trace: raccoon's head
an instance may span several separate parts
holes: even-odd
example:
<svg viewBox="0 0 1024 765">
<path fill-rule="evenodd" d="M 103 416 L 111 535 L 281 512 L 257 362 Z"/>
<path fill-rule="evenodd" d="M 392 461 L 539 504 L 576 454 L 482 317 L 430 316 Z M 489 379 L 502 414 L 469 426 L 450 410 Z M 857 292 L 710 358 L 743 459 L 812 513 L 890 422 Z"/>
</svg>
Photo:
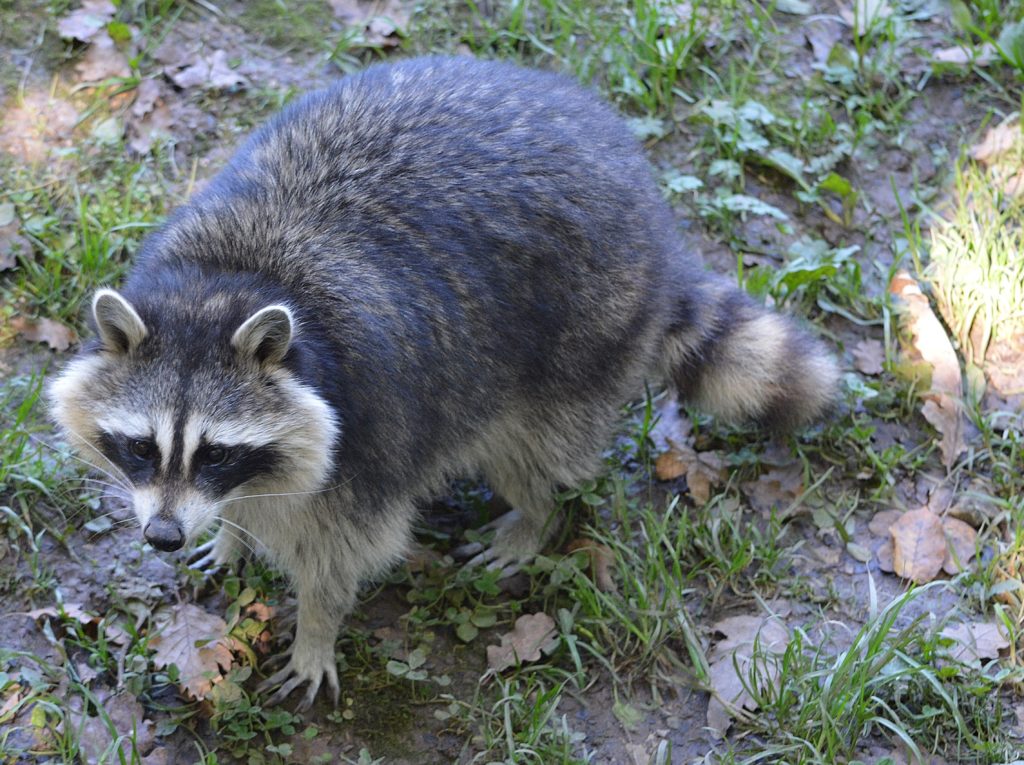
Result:
<svg viewBox="0 0 1024 765">
<path fill-rule="evenodd" d="M 330 472 L 338 425 L 331 407 L 288 368 L 285 361 L 299 328 L 287 305 L 271 305 L 240 314 L 238 302 L 222 292 L 186 309 L 155 310 L 139 301 L 140 310 L 114 290 L 99 290 L 91 306 L 98 341 L 70 363 L 49 389 L 52 414 L 84 458 L 115 478 L 128 492 L 147 541 L 160 550 L 177 550 L 211 525 L 226 502 L 255 495 L 291 495 L 322 490 Z"/>
</svg>

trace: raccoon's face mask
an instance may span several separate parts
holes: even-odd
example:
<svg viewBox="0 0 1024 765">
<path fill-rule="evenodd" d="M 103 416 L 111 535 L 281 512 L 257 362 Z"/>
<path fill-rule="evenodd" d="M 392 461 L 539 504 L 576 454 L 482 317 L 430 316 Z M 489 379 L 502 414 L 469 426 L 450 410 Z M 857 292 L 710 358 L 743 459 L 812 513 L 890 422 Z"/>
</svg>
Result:
<svg viewBox="0 0 1024 765">
<path fill-rule="evenodd" d="M 73 360 L 49 389 L 53 415 L 85 459 L 110 476 L 129 496 L 147 541 L 162 550 L 176 550 L 211 526 L 225 504 L 259 496 L 301 494 L 321 490 L 331 469 L 331 453 L 339 429 L 331 408 L 309 387 L 300 382 L 282 363 L 296 335 L 296 324 L 287 305 L 271 305 L 258 310 L 218 341 L 206 342 L 198 328 L 193 343 L 183 343 L 180 323 L 175 326 L 176 336 L 147 325 L 133 305 L 113 290 L 100 290 L 92 305 L 100 347 Z"/>
</svg>

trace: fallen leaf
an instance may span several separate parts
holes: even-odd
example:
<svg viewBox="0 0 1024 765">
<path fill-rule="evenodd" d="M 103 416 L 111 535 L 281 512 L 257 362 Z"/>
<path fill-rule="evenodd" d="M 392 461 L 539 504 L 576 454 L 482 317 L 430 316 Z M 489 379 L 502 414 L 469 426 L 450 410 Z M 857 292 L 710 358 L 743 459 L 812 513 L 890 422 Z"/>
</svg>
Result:
<svg viewBox="0 0 1024 765">
<path fill-rule="evenodd" d="M 986 66 L 992 62 L 997 54 L 996 47 L 989 42 L 978 46 L 968 45 L 962 45 L 939 49 L 933 52 L 933 60 L 937 62 L 961 65 L 973 64 L 979 66 Z"/>
<path fill-rule="evenodd" d="M 571 541 L 567 547 L 567 553 L 571 554 L 580 551 L 585 552 L 589 558 L 592 578 L 598 590 L 605 592 L 617 592 L 617 587 L 612 574 L 615 558 L 613 551 L 607 546 L 586 538 L 579 538 Z"/>
<path fill-rule="evenodd" d="M 152 721 L 144 718 L 144 710 L 137 698 L 126 692 L 122 692 L 101 700 L 103 713 L 91 716 L 79 711 L 72 711 L 69 716 L 79 747 L 79 756 L 86 765 L 121 761 L 126 762 L 131 761 L 133 748 L 138 755 L 146 755 L 155 745 L 155 727 Z"/>
<path fill-rule="evenodd" d="M 397 33 L 407 28 L 411 12 L 405 8 L 405 4 L 397 0 L 328 0 L 334 15 L 347 26 L 363 30 L 366 43 L 373 46 L 393 47 L 399 44 Z"/>
<path fill-rule="evenodd" d="M 0 271 L 6 270 L 16 267 L 18 254 L 27 255 L 32 251 L 30 242 L 20 235 L 20 222 L 16 215 L 13 204 L 6 202 L 0 205 Z"/>
<path fill-rule="evenodd" d="M 656 403 L 653 413 L 655 421 L 649 432 L 649 437 L 657 451 L 662 452 L 678 449 L 692 445 L 692 422 L 687 418 L 681 416 L 678 400 L 671 396 L 667 396 Z"/>
<path fill-rule="evenodd" d="M 156 616 L 158 633 L 150 640 L 149 645 L 154 651 L 153 662 L 159 668 L 166 668 L 173 664 L 179 669 L 179 683 L 183 691 L 193 698 L 199 700 L 206 698 L 215 683 L 233 664 L 232 641 L 227 635 L 227 624 L 223 619 L 193 604 L 187 603 L 175 606 Z"/>
<path fill-rule="evenodd" d="M 921 584 L 932 581 L 942 569 L 946 554 L 946 541 L 941 520 L 927 508 L 921 508 L 906 513 L 890 527 L 890 533 L 893 543 L 893 562 L 894 572 L 902 578 Z"/>
<path fill-rule="evenodd" d="M 752 506 L 760 512 L 767 513 L 774 509 L 783 510 L 789 507 L 803 491 L 803 470 L 800 464 L 794 463 L 785 467 L 774 468 L 764 473 L 754 481 L 749 481 L 741 484 L 741 489 L 747 496 Z"/>
<path fill-rule="evenodd" d="M 1009 120 L 994 127 L 988 129 L 983 140 L 971 148 L 969 152 L 970 156 L 977 161 L 990 164 L 1003 154 L 1009 151 L 1022 141 L 1021 124 L 1015 120 Z"/>
<path fill-rule="evenodd" d="M 105 31 L 93 37 L 89 47 L 79 62 L 74 66 L 82 81 L 91 82 L 98 82 L 111 78 L 128 78 L 131 74 L 131 68 L 128 58 L 116 45 Z"/>
<path fill-rule="evenodd" d="M 1003 630 L 998 624 L 981 622 L 970 622 L 943 629 L 941 635 L 956 642 L 948 649 L 950 657 L 954 660 L 963 662 L 967 661 L 998 658 L 1001 651 L 1009 647 L 1009 642 L 1003 634 Z"/>
<path fill-rule="evenodd" d="M 66 603 L 61 606 L 64 615 L 77 621 L 82 624 L 99 623 L 99 617 L 85 611 L 80 604 L 70 603 Z M 56 617 L 60 616 L 60 610 L 54 606 L 49 606 L 26 612 L 26 615 L 35 620 L 39 620 L 42 617 Z"/>
<path fill-rule="evenodd" d="M 861 37 L 866 33 L 873 30 L 878 23 L 891 15 L 893 11 L 887 0 L 855 0 L 853 7 L 840 10 L 840 16 L 846 24 L 854 28 L 856 36 Z"/>
<path fill-rule="evenodd" d="M 17 333 L 30 342 L 45 342 L 52 349 L 58 351 L 66 351 L 77 338 L 73 329 L 59 322 L 50 319 L 30 320 L 21 316 L 15 316 L 10 322 L 11 328 Z"/>
<path fill-rule="evenodd" d="M 884 510 L 875 514 L 868 525 L 869 531 L 876 536 L 888 539 L 891 526 L 904 514 L 900 511 L 896 510 Z"/>
<path fill-rule="evenodd" d="M 808 20 L 804 26 L 804 37 L 811 50 L 815 62 L 820 65 L 826 64 L 835 46 L 840 40 L 843 34 L 842 24 L 834 17 L 821 15 Z"/>
<path fill-rule="evenodd" d="M 857 370 L 866 375 L 878 375 L 882 373 L 885 359 L 885 350 L 883 345 L 880 341 L 872 339 L 864 339 L 857 344 L 852 352 L 854 360 L 854 366 Z"/>
<path fill-rule="evenodd" d="M 956 575 L 966 568 L 967 564 L 975 554 L 977 533 L 974 528 L 962 521 L 951 517 L 947 517 L 942 520 L 943 529 L 947 540 L 947 547 L 942 569 L 949 575 Z"/>
<path fill-rule="evenodd" d="M 893 552 L 893 544 L 891 539 L 883 543 L 876 552 L 876 557 L 881 571 L 888 573 L 894 573 Z"/>
<path fill-rule="evenodd" d="M 174 83 L 179 87 L 186 89 L 194 87 L 200 87 L 208 89 L 227 89 L 248 85 L 247 79 L 228 65 L 226 50 L 218 49 L 208 56 L 201 56 L 195 61 L 179 71 L 171 71 L 169 75 Z"/>
<path fill-rule="evenodd" d="M 540 660 L 542 652 L 549 653 L 557 646 L 559 639 L 554 620 L 543 612 L 530 615 L 523 615 L 516 620 L 513 631 L 502 635 L 498 646 L 491 645 L 486 648 L 488 665 L 493 672 L 500 672 L 515 665 Z"/>
<path fill-rule="evenodd" d="M 723 738 L 731 722 L 731 710 L 747 709 L 753 711 L 758 705 L 744 686 L 744 681 L 750 682 L 751 665 L 755 660 L 755 653 L 760 657 L 766 653 L 781 654 L 789 643 L 790 633 L 784 622 L 776 616 L 765 617 L 741 615 L 726 618 L 713 625 L 712 630 L 725 636 L 713 646 L 708 656 L 710 686 L 714 693 L 709 701 L 707 716 L 708 727 Z M 758 663 L 757 679 L 774 684 L 778 676 L 778 668 L 770 663 Z"/>
<path fill-rule="evenodd" d="M 899 271 L 892 280 L 890 291 L 901 301 L 904 308 L 903 319 L 912 336 L 913 348 L 932 369 L 930 391 L 922 395 L 922 413 L 941 435 L 939 445 L 943 463 L 948 470 L 966 448 L 964 437 L 963 389 L 959 360 L 941 323 L 935 315 L 916 281 L 906 271 Z"/>
<path fill-rule="evenodd" d="M 116 6 L 108 0 L 83 0 L 81 7 L 59 20 L 57 26 L 59 35 L 66 39 L 74 39 L 84 42 L 90 41 L 100 30 L 105 28 L 116 12 Z"/>
</svg>

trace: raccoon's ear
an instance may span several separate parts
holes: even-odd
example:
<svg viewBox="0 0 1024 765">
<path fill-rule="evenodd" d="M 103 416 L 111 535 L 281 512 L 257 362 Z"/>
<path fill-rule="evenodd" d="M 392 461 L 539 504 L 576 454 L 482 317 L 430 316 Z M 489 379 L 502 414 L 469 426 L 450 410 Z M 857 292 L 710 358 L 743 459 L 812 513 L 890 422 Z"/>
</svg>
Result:
<svg viewBox="0 0 1024 765">
<path fill-rule="evenodd" d="M 99 289 L 93 298 L 92 309 L 98 333 L 105 349 L 114 353 L 125 354 L 137 347 L 148 334 L 146 326 L 132 305 L 116 291 L 108 289 Z"/>
<path fill-rule="evenodd" d="M 259 310 L 243 323 L 234 333 L 231 343 L 243 357 L 255 358 L 260 363 L 279 364 L 287 353 L 293 333 L 293 317 L 289 308 L 283 305 L 272 305 Z"/>
</svg>

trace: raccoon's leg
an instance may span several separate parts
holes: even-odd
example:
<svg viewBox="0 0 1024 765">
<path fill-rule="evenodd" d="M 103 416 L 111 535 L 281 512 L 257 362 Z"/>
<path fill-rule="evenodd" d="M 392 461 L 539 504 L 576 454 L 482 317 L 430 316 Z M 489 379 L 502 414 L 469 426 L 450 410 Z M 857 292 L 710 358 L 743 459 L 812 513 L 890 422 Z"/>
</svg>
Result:
<svg viewBox="0 0 1024 765">
<path fill-rule="evenodd" d="M 340 692 L 334 649 L 335 642 L 343 622 L 355 606 L 359 585 L 387 571 L 407 550 L 415 511 L 413 500 L 405 499 L 374 510 L 373 515 L 357 518 L 348 516 L 343 509 L 354 505 L 350 499 L 334 499 L 321 496 L 307 508 L 295 509 L 283 514 L 271 512 L 254 519 L 259 525 L 253 528 L 265 542 L 274 544 L 268 550 L 273 562 L 289 574 L 295 587 L 298 603 L 298 616 L 294 641 L 288 650 L 289 662 L 283 669 L 267 678 L 256 690 L 261 693 L 277 689 L 267 703 L 278 704 L 304 683 L 310 683 L 298 708 L 306 709 L 311 706 L 325 676 L 336 706 Z M 273 524 L 273 534 L 263 529 L 263 524 Z"/>
<path fill-rule="evenodd" d="M 501 570 L 503 577 L 512 575 L 536 555 L 561 527 L 555 495 L 559 486 L 573 486 L 596 474 L 600 461 L 600 451 L 609 440 L 612 425 L 616 417 L 618 402 L 551 401 L 544 409 L 545 423 L 532 418 L 504 429 L 491 440 L 482 468 L 485 478 L 493 490 L 515 508 L 483 529 L 496 531 L 490 546 L 474 543 L 461 546 L 452 553 L 458 557 L 473 556 L 465 566 L 486 565 L 489 570 Z"/>
<path fill-rule="evenodd" d="M 298 602 L 298 616 L 295 639 L 288 650 L 289 660 L 285 667 L 262 682 L 256 690 L 261 693 L 277 688 L 266 704 L 279 705 L 299 686 L 308 681 L 309 685 L 297 709 L 304 710 L 311 707 L 325 676 L 336 707 L 339 699 L 340 689 L 334 647 L 343 618 L 351 612 L 356 602 L 356 588 L 346 583 L 330 582 L 296 581 L 296 591 Z"/>
<path fill-rule="evenodd" d="M 676 303 L 673 321 L 666 334 L 662 356 L 663 375 L 675 385 L 682 399 L 730 422 L 753 422 L 774 430 L 790 430 L 807 424 L 822 415 L 834 402 L 838 379 L 836 362 L 825 346 L 791 318 L 763 308 L 726 279 L 703 273 L 687 278 Z"/>
</svg>

